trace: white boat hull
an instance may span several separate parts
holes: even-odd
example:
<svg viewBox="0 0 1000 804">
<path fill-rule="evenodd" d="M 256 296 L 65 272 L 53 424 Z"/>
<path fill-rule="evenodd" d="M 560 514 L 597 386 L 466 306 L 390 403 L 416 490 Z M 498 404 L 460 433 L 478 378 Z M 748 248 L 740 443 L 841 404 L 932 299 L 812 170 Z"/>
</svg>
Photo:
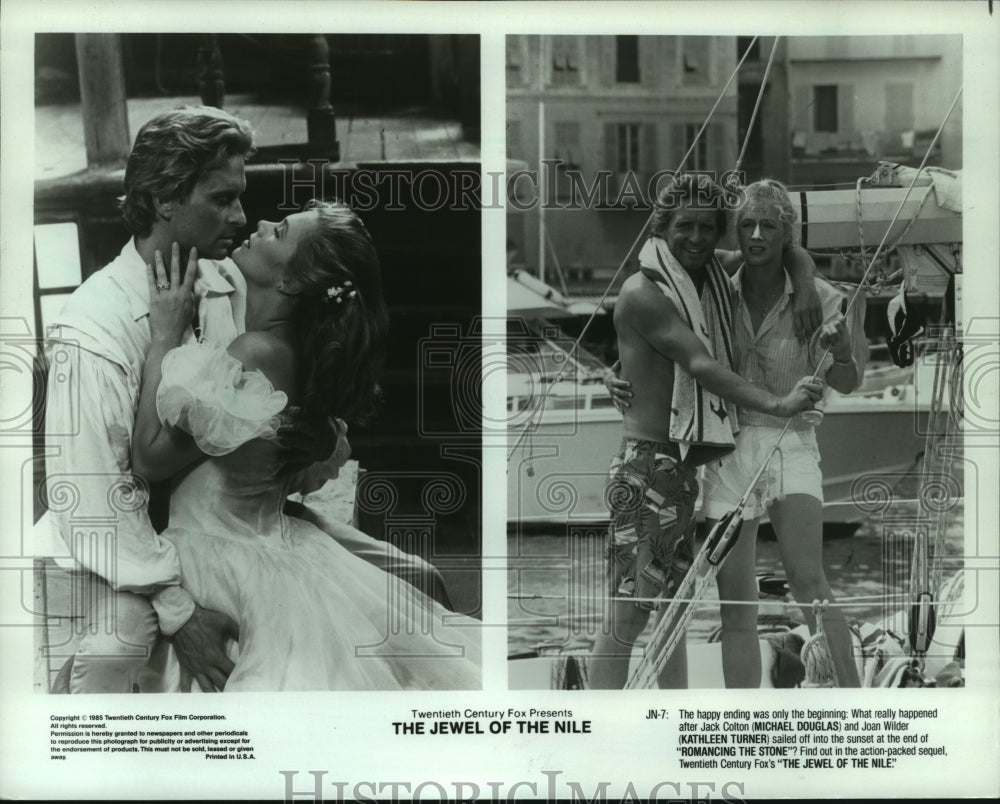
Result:
<svg viewBox="0 0 1000 804">
<path fill-rule="evenodd" d="M 552 523 L 563 525 L 604 523 L 609 517 L 604 495 L 608 466 L 623 437 L 620 416 L 612 410 L 581 413 L 579 421 L 550 421 L 548 416 L 530 437 L 524 437 L 512 430 L 510 447 L 518 446 L 508 464 L 508 522 L 535 525 Z M 853 502 L 866 480 L 880 476 L 891 486 L 913 469 L 923 448 L 928 414 L 916 412 L 904 402 L 893 404 L 880 401 L 828 409 L 823 422 L 816 428 L 824 480 L 824 521 L 831 523 L 861 521 L 866 513 Z"/>
</svg>

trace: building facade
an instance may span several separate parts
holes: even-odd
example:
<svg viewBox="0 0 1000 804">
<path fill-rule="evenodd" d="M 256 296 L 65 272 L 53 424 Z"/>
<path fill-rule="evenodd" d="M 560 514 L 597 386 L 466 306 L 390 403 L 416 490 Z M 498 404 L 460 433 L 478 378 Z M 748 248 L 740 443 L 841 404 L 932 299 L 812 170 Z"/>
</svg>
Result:
<svg viewBox="0 0 1000 804">
<path fill-rule="evenodd" d="M 962 83 L 962 37 L 930 34 L 850 37 L 793 37 L 788 40 L 788 69 L 790 98 L 791 154 L 791 184 L 817 186 L 854 181 L 857 177 L 870 175 L 879 160 L 918 166 Z M 962 168 L 962 117 L 960 104 L 950 116 L 928 164 L 951 169 Z"/>
<path fill-rule="evenodd" d="M 615 272 L 649 215 L 648 192 L 657 171 L 676 170 L 736 65 L 735 37 L 573 36 L 512 35 L 506 41 L 507 111 L 507 154 L 513 165 L 540 173 L 537 191 L 527 177 L 516 183 L 522 209 L 508 208 L 508 239 L 514 262 L 536 269 L 544 264 L 547 279 L 557 285 L 556 262 L 569 281 L 591 280 L 601 288 Z M 729 87 L 684 167 L 688 170 L 732 169 L 737 155 L 737 84 Z"/>
</svg>

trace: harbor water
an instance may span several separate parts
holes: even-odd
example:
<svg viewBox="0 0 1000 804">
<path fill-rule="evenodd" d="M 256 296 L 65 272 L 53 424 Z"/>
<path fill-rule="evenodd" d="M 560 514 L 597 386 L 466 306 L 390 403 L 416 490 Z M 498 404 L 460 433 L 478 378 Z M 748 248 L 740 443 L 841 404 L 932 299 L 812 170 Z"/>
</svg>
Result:
<svg viewBox="0 0 1000 804">
<path fill-rule="evenodd" d="M 600 525 L 559 530 L 556 525 L 541 531 L 508 534 L 508 651 L 511 656 L 527 653 L 541 647 L 587 648 L 598 632 L 607 603 L 604 582 L 605 530 Z M 891 618 L 889 625 L 901 634 L 906 632 L 905 611 L 908 607 L 914 533 L 926 528 L 932 545 L 937 531 L 943 532 L 943 549 L 932 565 L 945 578 L 961 568 L 963 533 L 963 500 L 957 498 L 946 510 L 929 512 L 919 500 L 894 502 L 889 510 L 867 519 L 851 534 L 852 527 L 828 526 L 824 534 L 823 557 L 828 579 L 839 602 L 856 602 L 845 611 L 849 619 L 873 623 Z M 719 624 L 718 595 L 712 582 L 688 629 L 688 641 L 706 641 Z M 762 526 L 758 536 L 756 572 L 784 576 L 777 544 L 768 526 Z M 802 623 L 796 604 L 768 601 L 762 603 L 761 614 L 785 614 Z"/>
</svg>

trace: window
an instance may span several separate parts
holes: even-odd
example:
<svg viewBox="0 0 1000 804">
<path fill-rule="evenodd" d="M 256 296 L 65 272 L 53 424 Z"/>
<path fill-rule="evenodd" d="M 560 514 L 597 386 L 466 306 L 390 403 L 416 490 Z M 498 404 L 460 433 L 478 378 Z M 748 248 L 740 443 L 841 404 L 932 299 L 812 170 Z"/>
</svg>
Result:
<svg viewBox="0 0 1000 804">
<path fill-rule="evenodd" d="M 521 125 L 519 120 L 512 120 L 508 118 L 506 126 L 506 155 L 508 159 L 522 159 L 521 133 Z"/>
<path fill-rule="evenodd" d="M 554 127 L 554 144 L 555 148 L 554 157 L 562 161 L 564 168 L 579 168 L 580 126 L 579 122 L 555 122 Z"/>
<path fill-rule="evenodd" d="M 619 198 L 621 193 L 626 192 L 633 199 L 644 197 L 651 172 L 656 170 L 658 132 L 655 124 L 651 122 L 610 122 L 605 124 L 604 131 L 605 150 L 603 164 L 613 174 L 607 185 L 611 198 Z"/>
<path fill-rule="evenodd" d="M 686 36 L 682 38 L 681 55 L 681 77 L 683 86 L 703 86 L 709 84 L 709 60 L 711 37 L 698 37 Z"/>
<path fill-rule="evenodd" d="M 561 163 L 557 166 L 556 187 L 559 198 L 570 194 L 570 181 L 566 174 L 567 170 L 580 170 L 580 122 L 555 122 L 553 128 L 554 132 L 553 143 L 553 157 Z"/>
<path fill-rule="evenodd" d="M 551 41 L 551 85 L 573 85 L 580 83 L 579 56 L 578 50 L 579 38 L 574 36 L 552 36 Z"/>
<path fill-rule="evenodd" d="M 708 149 L 709 129 L 707 127 L 685 164 L 685 170 L 708 170 Z M 684 154 L 690 149 L 698 134 L 701 124 L 690 123 L 685 125 Z"/>
<path fill-rule="evenodd" d="M 522 83 L 522 68 L 523 58 L 522 43 L 520 38 L 516 36 L 511 35 L 506 37 L 505 41 L 506 57 L 506 73 L 508 86 L 516 86 Z"/>
<path fill-rule="evenodd" d="M 639 149 L 639 124 L 633 123 L 626 123 L 616 125 L 617 149 L 617 155 L 615 168 L 618 173 L 624 173 L 630 171 L 638 171 L 640 166 Z"/>
<path fill-rule="evenodd" d="M 710 123 L 705 129 L 684 165 L 684 170 L 725 170 L 727 165 L 731 165 L 735 158 L 735 153 L 728 142 L 725 124 Z M 690 122 L 670 124 L 669 168 L 676 168 L 694 143 L 702 124 L 698 122 Z"/>
<path fill-rule="evenodd" d="M 616 36 L 616 83 L 640 83 L 639 55 L 639 36 Z"/>
<path fill-rule="evenodd" d="M 754 37 L 737 37 L 737 61 L 743 57 L 753 41 L 753 45 L 746 59 L 746 63 L 760 61 L 760 38 L 754 39 Z"/>
<path fill-rule="evenodd" d="M 838 132 L 838 94 L 836 85 L 816 85 L 814 89 L 814 132 Z"/>
<path fill-rule="evenodd" d="M 37 287 L 36 325 L 39 333 L 43 334 L 68 297 L 82 282 L 78 228 L 75 221 L 34 226 L 34 252 Z"/>
</svg>

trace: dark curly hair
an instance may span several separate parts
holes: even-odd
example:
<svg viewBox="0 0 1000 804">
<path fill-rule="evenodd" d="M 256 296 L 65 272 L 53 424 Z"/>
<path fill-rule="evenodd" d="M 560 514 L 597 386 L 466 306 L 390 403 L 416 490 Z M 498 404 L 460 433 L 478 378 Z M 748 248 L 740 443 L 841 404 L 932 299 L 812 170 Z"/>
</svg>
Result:
<svg viewBox="0 0 1000 804">
<path fill-rule="evenodd" d="M 301 241 L 289 264 L 287 275 L 301 283 L 302 295 L 296 313 L 295 325 L 297 350 L 303 361 L 302 374 L 303 407 L 306 416 L 335 416 L 353 424 L 364 423 L 374 411 L 380 398 L 379 384 L 384 358 L 388 316 L 382 293 L 380 262 L 371 238 L 361 219 L 342 202 L 313 200 L 305 208 L 319 211 L 319 226 Z M 339 301 L 330 291 L 340 291 Z"/>
<path fill-rule="evenodd" d="M 151 119 L 140 128 L 126 166 L 124 181 L 125 194 L 119 201 L 124 221 L 132 233 L 141 236 L 149 235 L 156 218 L 154 199 L 172 200 L 186 198 L 202 175 L 233 156 L 249 157 L 254 151 L 254 133 L 247 122 L 219 109 L 211 107 L 185 107 L 161 114 Z"/>
</svg>

